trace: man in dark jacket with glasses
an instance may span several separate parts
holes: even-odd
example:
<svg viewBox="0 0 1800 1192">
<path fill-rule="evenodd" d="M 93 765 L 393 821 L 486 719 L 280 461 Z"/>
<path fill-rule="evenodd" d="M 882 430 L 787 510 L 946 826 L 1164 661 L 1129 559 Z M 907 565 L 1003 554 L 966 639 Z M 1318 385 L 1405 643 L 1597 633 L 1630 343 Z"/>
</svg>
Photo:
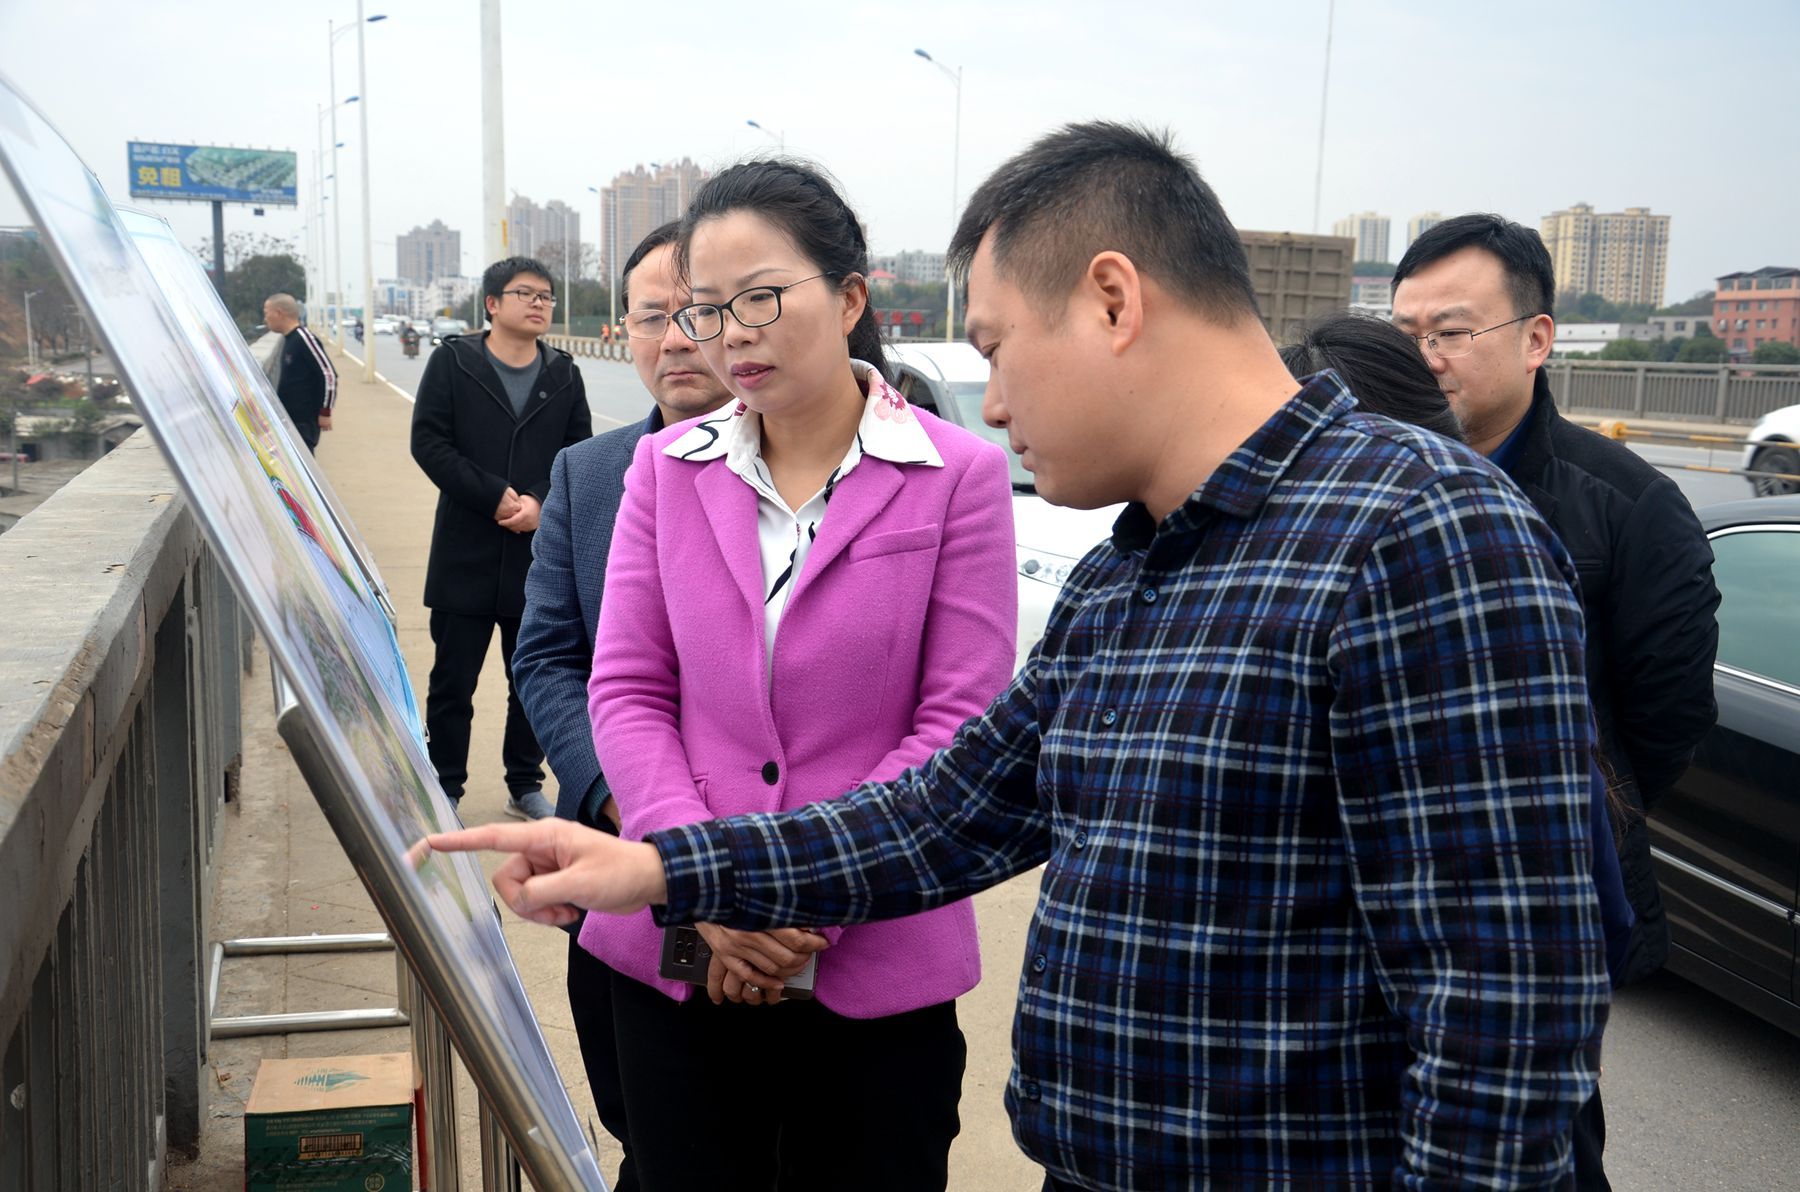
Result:
<svg viewBox="0 0 1800 1192">
<path fill-rule="evenodd" d="M 1436 225 L 1414 241 L 1395 270 L 1394 323 L 1416 338 L 1465 429 L 1467 441 L 1512 477 L 1563 541 L 1579 573 L 1586 624 L 1586 671 L 1603 751 L 1622 809 L 1615 826 L 1627 893 L 1637 920 L 1618 983 L 1637 981 L 1663 967 L 1669 949 L 1668 927 L 1651 863 L 1646 814 L 1680 777 L 1717 714 L 1712 687 L 1719 597 L 1711 575 L 1712 555 L 1702 528 L 1677 485 L 1623 445 L 1561 418 L 1542 369 L 1554 340 L 1554 278 L 1550 257 L 1538 233 L 1494 215 L 1472 213 Z M 1600 1167 L 1605 1123 L 1597 1091 L 1575 1123 L 1577 1185 L 1584 1190 L 1610 1187 Z"/>
<path fill-rule="evenodd" d="M 524 609 L 524 585 L 542 503 L 549 491 L 551 465 L 560 449 L 591 437 L 591 419 L 581 375 L 567 352 L 543 347 L 538 340 L 548 330 L 555 302 L 551 273 L 542 263 L 521 256 L 494 263 L 483 274 L 483 291 L 490 329 L 479 335 L 447 336 L 428 362 L 418 388 L 412 431 L 412 455 L 440 491 L 424 590 L 436 654 L 428 685 L 426 716 L 431 758 L 447 796 L 459 802 L 466 782 L 473 695 L 495 628 L 499 629 L 509 694 L 502 753 L 508 792 L 507 813 L 523 819 L 541 818 L 554 810 L 541 791 L 543 754 L 512 685 L 511 662 Z"/>
</svg>

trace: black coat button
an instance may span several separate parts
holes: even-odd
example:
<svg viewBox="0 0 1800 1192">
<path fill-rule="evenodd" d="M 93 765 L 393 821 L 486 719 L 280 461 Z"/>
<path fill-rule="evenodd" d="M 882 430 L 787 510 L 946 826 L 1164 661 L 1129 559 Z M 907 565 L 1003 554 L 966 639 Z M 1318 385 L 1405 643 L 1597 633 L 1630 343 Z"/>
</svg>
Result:
<svg viewBox="0 0 1800 1192">
<path fill-rule="evenodd" d="M 777 784 L 780 777 L 779 768 L 773 760 L 764 764 L 761 770 L 762 779 L 768 785 L 773 786 Z"/>
<path fill-rule="evenodd" d="M 1032 969 L 1034 973 L 1042 974 L 1046 971 L 1048 966 L 1046 957 L 1042 954 L 1037 954 L 1032 961 Z"/>
</svg>

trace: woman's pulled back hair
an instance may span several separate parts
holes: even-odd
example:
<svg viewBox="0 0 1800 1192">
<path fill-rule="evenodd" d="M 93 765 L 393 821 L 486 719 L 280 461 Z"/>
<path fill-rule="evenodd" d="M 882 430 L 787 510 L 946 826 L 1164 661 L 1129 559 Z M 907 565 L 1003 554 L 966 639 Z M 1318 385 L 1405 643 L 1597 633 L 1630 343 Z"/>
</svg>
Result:
<svg viewBox="0 0 1800 1192">
<path fill-rule="evenodd" d="M 1462 428 L 1413 338 L 1383 318 L 1342 310 L 1319 318 L 1296 333 L 1297 337 L 1279 350 L 1284 361 L 1294 376 L 1301 377 L 1327 369 L 1335 370 L 1363 408 L 1395 420 L 1416 425 L 1458 442 L 1465 441 Z"/>
<path fill-rule="evenodd" d="M 784 231 L 819 271 L 841 287 L 851 274 L 861 275 L 866 285 L 870 268 L 867 244 L 861 223 L 828 177 L 816 167 L 785 159 L 762 159 L 736 164 L 709 178 L 697 192 L 683 218 L 677 250 L 677 266 L 684 279 L 688 274 L 692 237 L 698 224 L 739 210 L 754 213 Z M 849 356 L 869 363 L 887 376 L 881 336 L 872 304 L 866 301 L 863 313 L 848 336 Z"/>
</svg>

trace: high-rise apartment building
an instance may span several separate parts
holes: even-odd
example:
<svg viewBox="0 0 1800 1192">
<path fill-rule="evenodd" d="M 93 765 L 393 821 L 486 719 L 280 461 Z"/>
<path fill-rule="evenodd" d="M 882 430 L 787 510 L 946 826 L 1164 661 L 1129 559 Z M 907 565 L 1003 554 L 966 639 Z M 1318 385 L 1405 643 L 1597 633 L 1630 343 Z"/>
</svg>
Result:
<svg viewBox="0 0 1800 1192">
<path fill-rule="evenodd" d="M 1652 214 L 1647 207 L 1632 207 L 1616 213 L 1596 213 L 1590 204 L 1580 203 L 1543 217 L 1539 230 L 1551 257 L 1557 293 L 1594 293 L 1614 303 L 1663 305 L 1667 268 L 1670 216 Z"/>
<path fill-rule="evenodd" d="M 1363 212 L 1335 221 L 1334 236 L 1354 239 L 1356 260 L 1387 263 L 1390 259 L 1390 239 L 1391 221 L 1389 217 L 1373 212 Z"/>
<path fill-rule="evenodd" d="M 580 263 L 580 215 L 578 210 L 559 200 L 551 200 L 541 207 L 527 196 L 515 195 L 506 207 L 507 229 L 507 246 L 509 255 L 538 257 L 559 274 L 567 270 L 571 262 Z"/>
<path fill-rule="evenodd" d="M 662 224 L 680 218 L 697 189 L 710 175 L 686 157 L 673 164 L 651 163 L 647 169 L 642 163 L 632 170 L 618 174 L 603 192 L 600 255 L 603 277 L 616 281 L 620 267 L 643 237 Z"/>
<path fill-rule="evenodd" d="M 1414 242 L 1426 231 L 1444 221 L 1443 215 L 1437 211 L 1418 213 L 1408 221 L 1407 228 L 1408 238 L 1407 243 L 1409 247 Z"/>
<path fill-rule="evenodd" d="M 441 276 L 459 275 L 462 271 L 460 231 L 446 227 L 441 220 L 433 220 L 431 224 L 399 235 L 396 242 L 398 278 L 422 285 L 428 284 Z"/>
</svg>

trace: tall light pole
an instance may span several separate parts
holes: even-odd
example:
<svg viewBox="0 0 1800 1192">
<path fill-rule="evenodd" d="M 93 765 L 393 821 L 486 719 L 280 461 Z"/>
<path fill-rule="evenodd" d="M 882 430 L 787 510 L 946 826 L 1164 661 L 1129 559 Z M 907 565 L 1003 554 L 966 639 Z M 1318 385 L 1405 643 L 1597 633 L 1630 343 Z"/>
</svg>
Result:
<svg viewBox="0 0 1800 1192">
<path fill-rule="evenodd" d="M 617 244 L 618 200 L 617 192 L 611 188 L 599 188 L 588 185 L 587 190 L 599 198 L 600 224 L 597 233 L 597 246 L 602 237 L 606 237 L 607 250 L 602 271 L 609 295 L 609 329 L 617 325 L 617 278 L 615 274 L 619 265 L 616 258 Z M 613 221 L 609 226 L 606 219 L 607 194 L 612 195 Z"/>
<path fill-rule="evenodd" d="M 953 140 L 953 152 L 951 228 L 954 235 L 959 215 L 960 116 L 962 76 L 962 67 L 958 66 L 953 70 L 936 60 L 924 49 L 916 48 L 914 54 L 938 69 L 953 84 L 955 91 L 955 114 Z M 953 342 L 955 338 L 956 304 L 956 281 L 946 260 L 945 274 L 947 293 L 947 319 L 945 335 L 946 342 Z"/>
<path fill-rule="evenodd" d="M 750 127 L 755 128 L 767 136 L 777 141 L 779 153 L 785 154 L 785 130 L 778 132 L 769 130 L 754 119 L 750 119 L 745 122 Z"/>
<path fill-rule="evenodd" d="M 483 224 L 482 241 L 486 263 L 496 262 L 507 255 L 505 219 L 503 92 L 502 84 L 500 0 L 481 0 L 480 37 L 483 172 L 482 177 Z"/>
<path fill-rule="evenodd" d="M 372 255 L 372 218 L 370 198 L 369 136 L 367 115 L 366 88 L 365 25 L 386 19 L 381 13 L 364 19 L 363 0 L 357 0 L 357 43 L 360 129 L 361 141 L 362 232 L 363 248 L 363 282 L 365 321 L 364 365 L 364 382 L 373 382 L 376 378 L 376 337 L 372 322 L 374 303 Z"/>
<path fill-rule="evenodd" d="M 1312 232 L 1316 235 L 1320 233 L 1323 167 L 1323 157 L 1325 146 L 1327 108 L 1329 89 L 1329 77 L 1335 10 L 1335 0 L 1328 0 L 1328 17 L 1324 64 L 1321 91 L 1321 109 L 1315 179 L 1315 197 Z"/>
<path fill-rule="evenodd" d="M 28 368 L 35 370 L 37 363 L 37 356 L 31 318 L 31 300 L 44 292 L 42 290 L 26 291 L 23 296 L 26 334 L 28 353 Z"/>
<path fill-rule="evenodd" d="M 361 102 L 361 92 L 338 102 L 335 85 L 335 47 L 339 39 L 351 31 L 351 26 L 339 26 L 328 18 L 328 70 L 331 119 L 331 176 L 335 182 L 341 175 L 336 151 L 343 146 L 338 136 L 336 113 L 339 107 Z M 340 201 L 334 204 L 332 214 L 332 237 L 334 244 L 334 271 L 337 290 L 335 297 L 335 339 L 339 346 L 343 346 L 343 278 L 341 224 L 341 194 Z M 362 31 L 365 21 L 361 14 L 361 0 L 358 0 L 358 19 L 354 28 L 358 34 L 359 66 L 360 72 Z M 362 122 L 363 150 L 366 178 L 366 159 L 367 126 L 366 115 Z M 386 19 L 383 14 L 368 18 L 369 23 Z"/>
<path fill-rule="evenodd" d="M 335 115 L 337 108 L 359 102 L 359 96 L 352 96 L 343 101 L 318 107 L 321 127 L 328 115 L 332 117 L 333 139 L 331 154 L 332 172 L 321 176 L 320 189 L 321 256 L 320 269 L 325 296 L 330 296 L 334 286 L 339 291 L 333 307 L 341 307 L 342 272 L 341 253 L 341 221 L 336 218 L 337 207 L 334 203 L 332 226 L 326 227 L 324 204 L 331 196 L 325 195 L 324 182 L 329 181 L 336 185 L 336 151 L 344 145 L 335 138 Z M 340 349 L 343 345 L 341 317 L 325 320 L 326 334 Z M 323 154 L 322 143 L 319 151 Z"/>
<path fill-rule="evenodd" d="M 612 318 L 615 322 L 619 316 L 619 300 L 614 293 L 618 285 L 612 278 L 612 255 L 607 250 L 607 194 L 596 185 L 590 185 L 586 191 L 594 197 L 594 202 L 599 203 L 599 223 L 594 224 L 594 254 L 599 257 L 599 278 L 607 287 L 607 302 L 612 310 Z M 608 328 L 615 325 L 608 321 Z"/>
</svg>

